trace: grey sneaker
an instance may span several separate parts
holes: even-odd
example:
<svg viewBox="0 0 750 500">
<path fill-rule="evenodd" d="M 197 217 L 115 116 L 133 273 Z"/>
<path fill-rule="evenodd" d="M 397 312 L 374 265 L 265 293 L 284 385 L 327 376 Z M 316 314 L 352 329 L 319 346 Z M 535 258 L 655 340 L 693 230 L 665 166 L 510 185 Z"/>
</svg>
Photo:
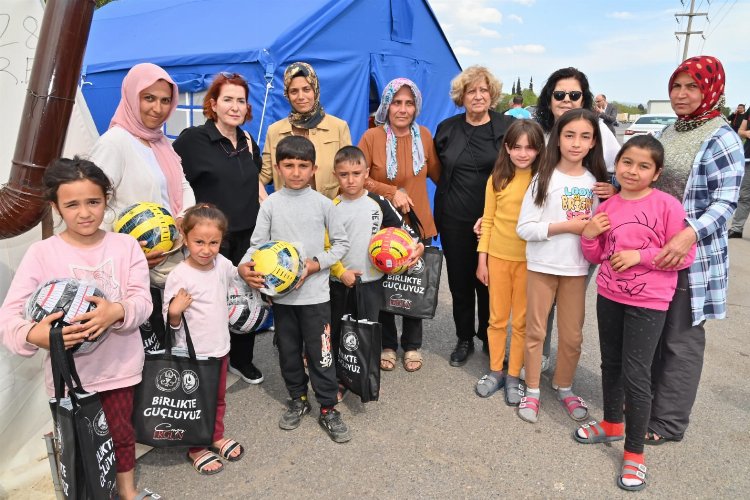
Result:
<svg viewBox="0 0 750 500">
<path fill-rule="evenodd" d="M 351 438 L 348 428 L 341 418 L 341 414 L 333 408 L 324 412 L 322 410 L 318 420 L 320 425 L 328 434 L 333 441 L 339 443 L 343 443 L 348 442 Z"/>
<path fill-rule="evenodd" d="M 303 416 L 311 411 L 311 406 L 306 396 L 302 396 L 302 397 L 289 400 L 287 403 L 287 409 L 282 415 L 279 421 L 279 428 L 286 430 L 293 430 L 300 426 L 302 416 Z"/>
</svg>

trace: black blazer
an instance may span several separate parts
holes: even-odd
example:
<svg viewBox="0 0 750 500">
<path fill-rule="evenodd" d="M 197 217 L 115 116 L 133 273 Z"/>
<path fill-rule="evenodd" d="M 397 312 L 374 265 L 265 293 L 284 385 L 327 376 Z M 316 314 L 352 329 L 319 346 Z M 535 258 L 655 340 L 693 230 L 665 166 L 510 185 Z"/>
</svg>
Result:
<svg viewBox="0 0 750 500">
<path fill-rule="evenodd" d="M 436 191 L 434 202 L 434 217 L 437 229 L 441 231 L 441 222 L 445 196 L 450 190 L 453 166 L 466 147 L 466 142 L 462 128 L 466 120 L 466 114 L 462 113 L 446 119 L 438 125 L 434 138 L 434 143 L 442 168 L 440 179 Z M 489 114 L 495 141 L 495 149 L 499 152 L 506 131 L 515 118 L 490 110 Z M 479 193 L 481 197 L 485 193 Z"/>
</svg>

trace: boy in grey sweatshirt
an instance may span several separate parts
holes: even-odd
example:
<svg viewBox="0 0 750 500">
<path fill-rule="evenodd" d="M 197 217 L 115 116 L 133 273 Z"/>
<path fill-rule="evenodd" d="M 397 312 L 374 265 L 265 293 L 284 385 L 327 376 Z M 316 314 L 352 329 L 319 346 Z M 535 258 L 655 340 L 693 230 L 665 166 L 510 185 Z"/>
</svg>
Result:
<svg viewBox="0 0 750 500">
<path fill-rule="evenodd" d="M 299 426 L 302 417 L 312 409 L 306 395 L 308 376 L 305 372 L 303 354 L 307 356 L 309 377 L 315 396 L 321 407 L 319 423 L 335 442 L 349 442 L 351 435 L 336 409 L 338 384 L 336 378 L 334 352 L 331 344 L 329 281 L 328 269 L 346 254 L 349 244 L 342 224 L 337 218 L 331 201 L 311 188 L 309 184 L 316 170 L 314 145 L 306 138 L 299 136 L 290 136 L 281 140 L 277 146 L 275 167 L 284 182 L 284 188 L 270 195 L 261 205 L 249 250 L 243 261 L 249 261 L 253 251 L 266 242 L 280 240 L 299 245 L 301 253 L 305 256 L 305 269 L 300 282 L 294 290 L 283 296 L 273 298 L 273 310 L 275 319 L 281 372 L 291 399 L 279 422 L 281 429 L 292 430 Z M 329 236 L 330 248 L 325 250 L 326 230 Z M 252 271 L 251 275 L 257 279 L 259 273 Z"/>
</svg>

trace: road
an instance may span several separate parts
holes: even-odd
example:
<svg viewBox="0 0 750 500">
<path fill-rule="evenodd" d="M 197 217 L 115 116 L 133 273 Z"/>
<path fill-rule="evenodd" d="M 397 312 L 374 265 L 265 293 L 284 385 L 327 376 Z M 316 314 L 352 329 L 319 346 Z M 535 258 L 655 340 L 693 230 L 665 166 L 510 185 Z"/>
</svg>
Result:
<svg viewBox="0 0 750 500">
<path fill-rule="evenodd" d="M 425 322 L 424 369 L 410 375 L 399 365 L 395 372 L 383 373 L 381 400 L 363 405 L 350 394 L 340 408 L 354 435 L 351 443 L 333 444 L 310 415 L 296 431 L 281 431 L 277 425 L 286 396 L 270 334 L 261 334 L 256 345 L 256 363 L 267 377 L 259 387 L 237 382 L 228 389 L 227 435 L 240 440 L 248 450 L 245 458 L 214 477 L 199 477 L 184 458 L 184 450 L 155 450 L 138 459 L 138 483 L 171 499 L 308 497 L 313 498 L 478 498 L 501 497 L 536 498 L 633 498 L 616 487 L 615 479 L 621 464 L 622 442 L 606 445 L 579 445 L 570 438 L 577 424 L 568 418 L 554 398 L 548 374 L 543 377 L 541 419 L 534 425 L 522 422 L 498 395 L 483 400 L 473 393 L 474 384 L 487 368 L 488 357 L 477 351 L 463 368 L 450 367 L 447 360 L 455 341 L 450 312 L 450 297 L 444 276 L 437 317 Z M 690 427 L 683 442 L 646 448 L 650 484 L 638 498 L 747 498 L 750 487 L 750 390 L 747 386 L 750 372 L 747 326 L 750 322 L 750 289 L 741 278 L 750 272 L 750 239 L 730 241 L 731 269 L 728 320 L 708 322 L 704 373 Z M 575 381 L 576 392 L 588 401 L 592 418 L 602 418 L 598 343 L 595 312 L 595 288 L 588 289 L 583 351 Z"/>
</svg>

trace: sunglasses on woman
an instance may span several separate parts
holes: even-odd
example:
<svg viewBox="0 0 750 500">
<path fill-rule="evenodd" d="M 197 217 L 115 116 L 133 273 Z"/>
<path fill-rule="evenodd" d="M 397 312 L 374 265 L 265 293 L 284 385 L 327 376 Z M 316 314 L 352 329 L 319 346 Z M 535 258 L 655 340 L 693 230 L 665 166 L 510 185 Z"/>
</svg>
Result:
<svg viewBox="0 0 750 500">
<path fill-rule="evenodd" d="M 572 91 L 568 92 L 564 91 L 553 91 L 552 95 L 554 99 L 558 101 L 562 101 L 565 99 L 566 95 L 569 96 L 570 100 L 574 102 L 579 100 L 582 97 L 583 93 L 582 91 Z"/>
<path fill-rule="evenodd" d="M 243 77 L 239 74 L 235 72 L 236 73 L 225 72 L 227 71 L 223 71 L 218 73 L 225 78 L 228 79 L 242 78 Z"/>
</svg>

